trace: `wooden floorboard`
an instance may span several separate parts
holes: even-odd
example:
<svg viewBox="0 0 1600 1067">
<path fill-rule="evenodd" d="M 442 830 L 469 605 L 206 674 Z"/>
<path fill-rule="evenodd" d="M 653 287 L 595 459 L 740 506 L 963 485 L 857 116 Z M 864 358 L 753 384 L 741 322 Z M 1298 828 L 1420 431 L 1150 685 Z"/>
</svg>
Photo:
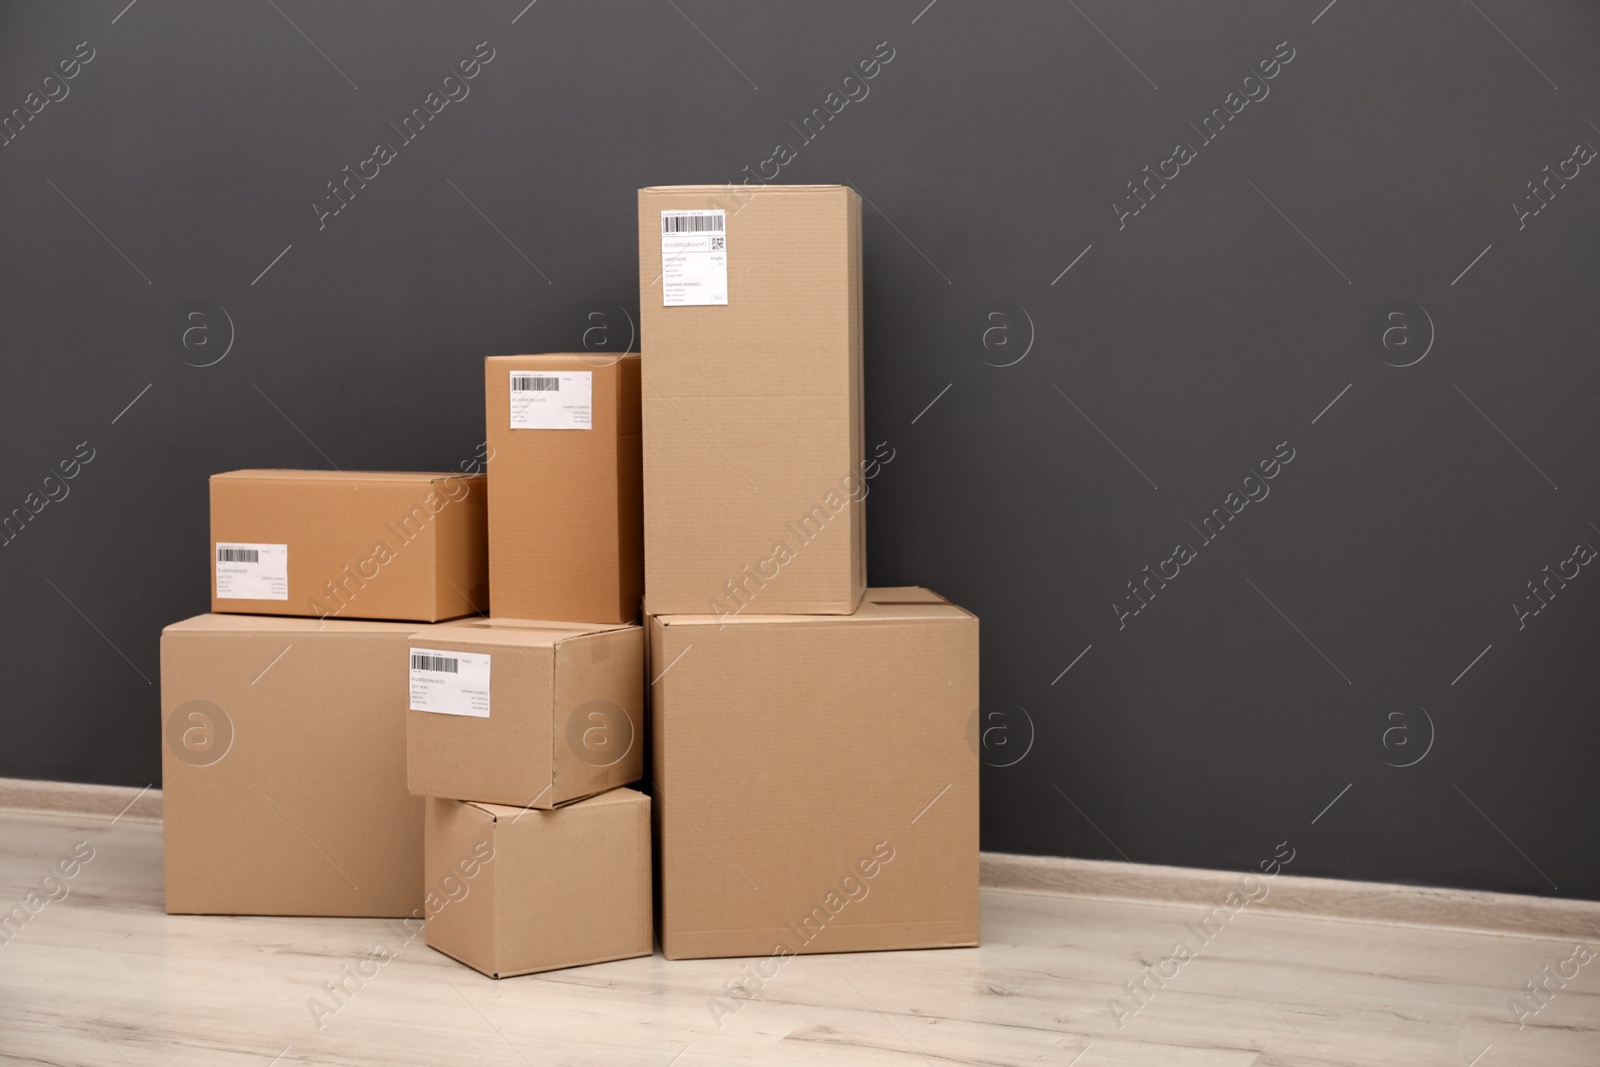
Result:
<svg viewBox="0 0 1600 1067">
<path fill-rule="evenodd" d="M 1507 1003 L 1547 965 L 1556 968 L 1572 954 L 1572 940 L 1315 919 L 1247 907 L 1203 943 L 1189 928 L 1210 908 L 984 889 L 981 948 L 794 958 L 731 1014 L 715 1011 L 744 961 L 641 959 L 494 982 L 415 942 L 405 944 L 385 921 L 167 916 L 162 909 L 160 827 L 154 823 L 57 814 L 0 814 L 0 909 L 17 902 L 81 841 L 95 850 L 61 900 L 49 903 L 0 948 L 0 1062 L 41 1064 L 214 1065 L 442 1065 L 884 1065 L 951 1064 L 1164 1067 L 1299 1067 L 1403 1065 L 1585 1067 L 1600 1065 L 1600 958 L 1582 967 L 1520 1031 Z M 319 1025 L 307 1003 L 382 940 L 399 953 Z M 1195 954 L 1133 1013 L 1123 985 L 1171 954 L 1180 940 Z M 1116 997 L 1130 1006 L 1121 1019 L 1110 1005 Z M 1600 951 L 1600 930 L 1586 941 Z"/>
</svg>

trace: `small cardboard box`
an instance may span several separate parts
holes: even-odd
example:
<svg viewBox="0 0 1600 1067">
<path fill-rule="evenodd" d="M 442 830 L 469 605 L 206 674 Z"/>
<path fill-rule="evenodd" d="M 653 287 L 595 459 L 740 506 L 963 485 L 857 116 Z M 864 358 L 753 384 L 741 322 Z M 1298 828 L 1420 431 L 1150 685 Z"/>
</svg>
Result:
<svg viewBox="0 0 1600 1067">
<path fill-rule="evenodd" d="M 498 978 L 652 954 L 650 799 L 632 789 L 616 789 L 553 812 L 443 799 L 426 801 L 426 883 L 444 887 L 445 897 L 427 921 L 426 944 L 491 977 Z"/>
<path fill-rule="evenodd" d="M 213 475 L 210 481 L 213 612 L 433 622 L 487 611 L 486 479 L 481 475 L 437 473 L 244 470 Z"/>
<path fill-rule="evenodd" d="M 407 715 L 408 785 L 413 794 L 548 809 L 638 780 L 643 775 L 644 685 L 644 630 L 638 625 L 595 625 L 480 619 L 440 625 L 413 632 L 410 644 L 410 709 Z"/>
<path fill-rule="evenodd" d="M 978 938 L 978 619 L 923 588 L 869 589 L 857 612 L 848 616 L 652 616 L 650 660 L 657 668 L 651 711 L 653 781 L 659 862 L 659 928 L 666 957 L 759 956 L 976 945 Z"/>
<path fill-rule="evenodd" d="M 166 907 L 168 913 L 389 917 L 411 916 L 423 903 L 422 860 L 423 803 L 406 790 L 404 659 L 415 624 L 203 614 L 165 628 L 161 640 L 162 762 Z"/>
<path fill-rule="evenodd" d="M 646 613 L 849 613 L 857 607 L 866 583 L 864 517 L 869 474 L 863 430 L 860 197 L 847 186 L 768 186 L 759 187 L 685 186 L 645 188 L 638 193 L 644 455 Z"/>
<path fill-rule="evenodd" d="M 485 360 L 486 423 L 488 448 L 490 597 L 497 617 L 611 623 L 631 622 L 638 618 L 643 590 L 643 547 L 639 355 L 588 354 L 494 356 Z"/>
</svg>

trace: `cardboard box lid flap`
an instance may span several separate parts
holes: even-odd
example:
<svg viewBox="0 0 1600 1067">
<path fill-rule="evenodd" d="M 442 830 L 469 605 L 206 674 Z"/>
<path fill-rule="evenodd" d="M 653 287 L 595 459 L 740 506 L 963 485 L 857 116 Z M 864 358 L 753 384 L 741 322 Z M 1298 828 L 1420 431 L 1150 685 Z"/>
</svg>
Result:
<svg viewBox="0 0 1600 1067">
<path fill-rule="evenodd" d="M 508 371 L 516 368 L 512 364 L 530 363 L 539 364 L 575 361 L 588 368 L 603 369 L 610 367 L 630 356 L 638 359 L 638 353 L 619 353 L 599 351 L 581 353 L 571 352 L 505 354 L 485 356 L 486 363 L 505 365 Z"/>
<path fill-rule="evenodd" d="M 170 624 L 163 628 L 162 634 L 211 633 L 257 634 L 266 633 L 397 633 L 415 632 L 419 625 L 414 622 L 356 619 L 322 619 L 307 617 L 206 613 Z"/>
<path fill-rule="evenodd" d="M 852 195 L 859 195 L 852 187 L 838 184 L 770 184 L 763 186 L 757 191 L 758 195 L 767 195 L 775 193 L 811 193 L 849 190 Z M 724 184 L 689 184 L 685 185 L 655 186 L 641 187 L 639 192 L 653 194 L 702 194 L 709 193 L 726 194 L 731 186 Z"/>
<path fill-rule="evenodd" d="M 950 603 L 948 599 L 933 591 L 923 587 L 905 586 L 903 587 L 877 587 L 866 590 L 864 599 L 880 605 L 897 604 L 939 603 Z"/>
<path fill-rule="evenodd" d="M 453 623 L 448 633 L 436 630 L 416 631 L 419 639 L 425 639 L 498 647 L 553 648 L 567 640 L 625 629 L 632 624 L 567 624 L 542 622 L 474 619 Z"/>
<path fill-rule="evenodd" d="M 929 619 L 937 620 L 976 619 L 975 615 L 935 594 L 915 587 L 902 587 L 878 590 L 870 589 L 856 611 L 850 615 L 787 615 L 765 614 L 685 615 L 660 615 L 653 617 L 662 627 L 716 627 L 743 625 L 778 625 L 809 626 L 844 623 L 895 622 Z M 927 600 L 913 594 L 927 593 Z M 890 599 L 879 599 L 887 594 Z"/>
<path fill-rule="evenodd" d="M 625 787 L 619 787 L 575 802 L 553 810 L 531 809 L 516 806 L 474 801 L 462 801 L 467 805 L 485 813 L 497 822 L 502 818 L 514 819 L 525 813 L 537 816 L 560 817 L 573 812 L 619 804 L 648 802 L 648 797 L 640 791 Z"/>
<path fill-rule="evenodd" d="M 589 634 L 627 628 L 633 623 L 600 623 L 557 621 L 501 617 L 487 618 L 480 617 L 460 620 L 452 623 L 463 628 L 516 630 L 571 634 Z"/>
<path fill-rule="evenodd" d="M 262 480 L 281 481 L 369 483 L 408 483 L 431 484 L 453 479 L 468 481 L 483 479 L 486 475 L 448 472 L 390 471 L 334 471 L 279 469 L 242 469 L 212 474 L 210 480 Z"/>
</svg>

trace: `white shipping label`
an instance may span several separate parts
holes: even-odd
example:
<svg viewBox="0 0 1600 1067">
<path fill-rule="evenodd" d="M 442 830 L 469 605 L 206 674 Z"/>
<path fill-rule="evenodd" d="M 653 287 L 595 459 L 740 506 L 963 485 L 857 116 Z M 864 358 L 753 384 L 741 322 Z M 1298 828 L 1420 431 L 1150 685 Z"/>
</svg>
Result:
<svg viewBox="0 0 1600 1067">
<path fill-rule="evenodd" d="M 485 718 L 490 717 L 490 655 L 436 650 L 412 647 L 410 651 L 410 708 L 417 711 Z"/>
<path fill-rule="evenodd" d="M 703 210 L 699 211 L 662 211 L 662 272 L 663 306 L 728 305 L 726 231 L 726 210 Z"/>
<path fill-rule="evenodd" d="M 553 429 L 588 430 L 592 428 L 592 371 L 512 371 L 510 375 L 510 400 L 509 423 L 511 429 Z"/>
<path fill-rule="evenodd" d="M 215 547 L 216 594 L 219 599 L 288 600 L 287 544 L 217 543 Z"/>
</svg>

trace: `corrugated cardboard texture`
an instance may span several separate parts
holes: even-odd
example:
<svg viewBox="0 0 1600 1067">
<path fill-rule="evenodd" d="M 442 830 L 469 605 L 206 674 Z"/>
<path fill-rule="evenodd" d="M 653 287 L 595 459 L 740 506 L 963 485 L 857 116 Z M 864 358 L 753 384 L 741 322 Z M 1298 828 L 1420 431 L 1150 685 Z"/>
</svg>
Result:
<svg viewBox="0 0 1600 1067">
<path fill-rule="evenodd" d="M 486 485 L 484 476 L 446 473 L 241 470 L 211 476 L 212 610 L 217 612 L 433 622 L 488 611 Z M 216 546 L 218 542 L 288 544 L 288 600 L 219 599 L 216 594 Z"/>
<path fill-rule="evenodd" d="M 652 953 L 650 799 L 631 789 L 616 789 L 554 812 L 436 799 L 427 801 L 426 881 L 442 895 L 437 912 L 430 902 L 426 944 L 494 978 L 647 955 Z M 479 865 L 486 841 L 492 848 L 492 859 Z"/>
<path fill-rule="evenodd" d="M 644 586 L 639 355 L 589 354 L 492 356 L 485 360 L 486 424 L 492 492 L 489 505 L 490 594 L 497 617 L 611 623 L 637 620 Z M 509 376 L 511 371 L 584 371 L 592 374 L 592 416 L 590 429 L 512 429 L 509 420 Z"/>
<path fill-rule="evenodd" d="M 736 612 L 849 614 L 866 583 L 864 525 L 860 198 L 842 186 L 765 186 L 733 199 L 725 186 L 643 188 L 638 195 L 643 386 L 646 609 L 649 614 Z M 726 209 L 729 300 L 726 306 L 662 306 L 661 210 Z"/>
<path fill-rule="evenodd" d="M 407 917 L 422 904 L 422 802 L 406 790 L 405 717 L 408 697 L 404 662 L 413 624 L 219 615 L 202 615 L 165 628 L 161 641 L 165 901 L 169 913 Z"/>
<path fill-rule="evenodd" d="M 490 655 L 490 715 L 484 718 L 411 710 L 407 712 L 408 785 L 412 794 L 548 809 L 638 780 L 644 772 L 644 628 L 634 625 L 606 627 L 496 619 L 450 623 L 414 632 L 410 643 L 418 647 Z"/>
<path fill-rule="evenodd" d="M 708 616 L 651 617 L 651 660 L 659 673 L 652 692 L 652 767 L 655 787 L 661 939 L 667 958 L 828 952 L 972 945 L 978 940 L 978 755 L 971 735 L 978 706 L 978 619 L 923 589 L 872 589 L 853 616 L 744 616 L 719 622 Z"/>
</svg>

